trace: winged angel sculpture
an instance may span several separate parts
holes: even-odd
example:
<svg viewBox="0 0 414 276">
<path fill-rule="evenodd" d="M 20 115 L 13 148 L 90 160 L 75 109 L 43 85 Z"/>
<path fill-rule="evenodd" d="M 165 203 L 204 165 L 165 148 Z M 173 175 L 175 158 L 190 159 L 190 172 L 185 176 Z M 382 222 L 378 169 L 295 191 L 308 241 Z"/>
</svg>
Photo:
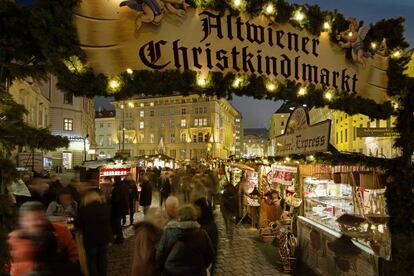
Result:
<svg viewBox="0 0 414 276">
<path fill-rule="evenodd" d="M 136 25 L 136 29 L 139 30 L 143 22 L 148 23 L 152 23 L 158 25 L 161 21 L 164 15 L 165 9 L 175 15 L 181 17 L 185 15 L 185 10 L 189 5 L 183 0 L 127 0 L 120 3 L 120 7 L 126 6 L 133 10 L 137 12 Z"/>
<path fill-rule="evenodd" d="M 350 18 L 347 20 L 349 23 L 349 28 L 336 36 L 339 41 L 342 37 L 346 42 L 338 42 L 342 48 L 352 48 L 352 57 L 354 61 L 360 63 L 365 69 L 366 63 L 366 58 L 370 57 L 369 52 L 364 51 L 364 40 L 370 28 L 366 26 L 359 27 L 359 25 L 355 18 Z"/>
</svg>

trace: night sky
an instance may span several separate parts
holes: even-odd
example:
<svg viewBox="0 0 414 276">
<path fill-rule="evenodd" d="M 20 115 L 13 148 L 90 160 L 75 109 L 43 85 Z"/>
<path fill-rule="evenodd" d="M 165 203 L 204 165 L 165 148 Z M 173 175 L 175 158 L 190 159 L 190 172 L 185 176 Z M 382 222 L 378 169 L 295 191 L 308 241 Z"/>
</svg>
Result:
<svg viewBox="0 0 414 276">
<path fill-rule="evenodd" d="M 359 20 L 363 20 L 365 25 L 376 22 L 382 19 L 391 18 L 401 16 L 406 19 L 406 37 L 411 46 L 410 48 L 414 47 L 414 0 L 334 0 L 305 1 L 297 0 L 292 2 L 303 4 L 305 3 L 314 4 L 318 4 L 322 10 L 332 10 L 336 9 L 346 17 L 355 17 Z M 267 127 L 272 113 L 280 106 L 280 102 L 260 100 L 256 100 L 246 97 L 233 97 L 232 104 L 243 114 L 244 128 L 258 128 Z M 108 99 L 98 98 L 96 107 L 103 106 L 107 109 L 111 107 Z"/>
</svg>

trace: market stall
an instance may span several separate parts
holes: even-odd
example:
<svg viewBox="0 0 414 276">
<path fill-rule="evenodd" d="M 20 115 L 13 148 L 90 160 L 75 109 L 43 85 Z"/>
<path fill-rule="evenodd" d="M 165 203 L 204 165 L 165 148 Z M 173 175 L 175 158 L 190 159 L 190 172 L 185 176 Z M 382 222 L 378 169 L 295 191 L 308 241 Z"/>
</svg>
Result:
<svg viewBox="0 0 414 276">
<path fill-rule="evenodd" d="M 303 191 L 304 207 L 302 214 L 298 219 L 298 237 L 302 254 L 300 259 L 320 275 L 379 275 L 381 268 L 381 259 L 388 259 L 390 254 L 390 235 L 386 225 L 386 209 L 381 179 L 380 174 L 372 169 L 354 166 L 331 166 L 314 164 L 316 165 L 300 165 L 300 180 Z"/>
</svg>

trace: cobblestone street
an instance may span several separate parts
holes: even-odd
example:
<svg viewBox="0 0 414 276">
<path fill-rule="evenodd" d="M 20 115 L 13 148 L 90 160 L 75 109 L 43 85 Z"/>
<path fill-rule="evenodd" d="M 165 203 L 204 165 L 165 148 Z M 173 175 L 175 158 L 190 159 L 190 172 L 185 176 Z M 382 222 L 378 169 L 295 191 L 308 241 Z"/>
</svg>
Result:
<svg viewBox="0 0 414 276">
<path fill-rule="evenodd" d="M 236 227 L 232 244 L 225 235 L 224 222 L 218 208 L 215 213 L 219 231 L 219 246 L 216 266 L 215 275 L 236 275 L 240 276 L 245 275 L 271 275 L 275 276 L 280 275 L 287 275 L 278 271 L 274 265 L 270 264 L 262 253 L 254 244 L 252 238 L 257 237 L 257 231 L 252 230 L 244 226 L 240 226 Z M 122 245 L 115 244 L 110 246 L 109 250 L 108 275 L 115 276 L 128 275 L 130 267 L 132 239 L 133 235 L 133 228 L 129 226 L 124 229 L 125 241 Z M 135 214 L 135 221 L 142 220 L 142 213 Z"/>
</svg>

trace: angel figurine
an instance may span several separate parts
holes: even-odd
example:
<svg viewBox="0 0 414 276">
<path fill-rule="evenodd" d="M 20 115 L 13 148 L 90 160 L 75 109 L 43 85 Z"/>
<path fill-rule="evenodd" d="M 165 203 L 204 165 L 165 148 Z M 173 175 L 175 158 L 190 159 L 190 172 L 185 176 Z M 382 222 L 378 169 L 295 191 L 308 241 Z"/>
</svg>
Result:
<svg viewBox="0 0 414 276">
<path fill-rule="evenodd" d="M 339 42 L 339 45 L 343 48 L 352 48 L 352 57 L 354 61 L 360 63 L 365 69 L 366 63 L 366 58 L 370 57 L 369 52 L 364 51 L 364 46 L 363 42 L 370 28 L 366 26 L 359 27 L 359 25 L 355 18 L 350 18 L 347 20 L 349 23 L 349 28 L 336 36 L 339 41 L 342 37 L 347 42 Z"/>
<path fill-rule="evenodd" d="M 173 14 L 181 17 L 185 15 L 185 11 L 189 5 L 183 0 L 127 0 L 122 2 L 118 5 L 122 7 L 126 6 L 133 10 L 137 12 L 136 25 L 136 29 L 139 30 L 143 22 L 148 23 L 152 23 L 156 25 L 160 23 L 164 15 L 164 10 L 166 9 Z"/>
</svg>

